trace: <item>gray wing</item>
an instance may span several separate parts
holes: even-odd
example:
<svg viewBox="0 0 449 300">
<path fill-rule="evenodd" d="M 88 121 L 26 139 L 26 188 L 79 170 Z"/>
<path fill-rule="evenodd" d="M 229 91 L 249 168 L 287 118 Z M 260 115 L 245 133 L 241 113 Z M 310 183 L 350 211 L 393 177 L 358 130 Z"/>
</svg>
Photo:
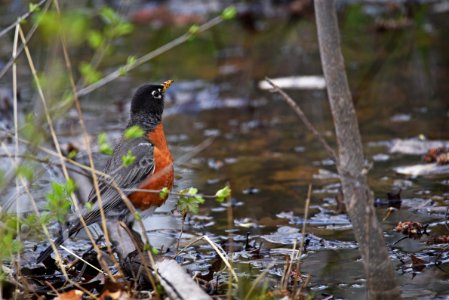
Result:
<svg viewBox="0 0 449 300">
<path fill-rule="evenodd" d="M 136 188 L 146 179 L 148 175 L 154 172 L 154 161 L 153 157 L 154 147 L 149 141 L 143 138 L 137 138 L 139 139 L 122 140 L 116 147 L 112 156 L 108 162 L 103 172 L 111 176 L 110 177 L 98 176 L 98 184 L 104 211 L 108 217 L 120 217 L 129 212 L 119 193 L 112 183 L 111 177 L 126 196 L 132 193 L 132 189 Z M 99 205 L 95 189 L 93 187 L 87 201 L 93 204 L 91 209 L 83 211 L 83 216 L 88 226 L 89 225 L 97 222 L 101 219 Z M 122 157 L 128 154 L 129 149 L 135 157 L 134 163 L 126 167 L 122 163 Z M 72 234 L 78 231 L 82 228 L 81 224 L 78 222 L 72 226 L 70 230 Z"/>
</svg>

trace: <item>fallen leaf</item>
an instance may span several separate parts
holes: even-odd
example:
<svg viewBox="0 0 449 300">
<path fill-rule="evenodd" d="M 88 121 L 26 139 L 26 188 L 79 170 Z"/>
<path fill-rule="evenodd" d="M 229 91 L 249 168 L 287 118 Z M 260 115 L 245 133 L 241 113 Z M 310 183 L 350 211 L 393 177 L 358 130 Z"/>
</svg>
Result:
<svg viewBox="0 0 449 300">
<path fill-rule="evenodd" d="M 80 290 L 74 289 L 76 290 L 71 290 L 67 292 L 61 294 L 57 294 L 59 295 L 53 299 L 57 300 L 81 300 L 84 293 Z"/>
<path fill-rule="evenodd" d="M 399 222 L 396 227 L 395 230 L 396 232 L 400 232 L 411 237 L 415 239 L 419 239 L 423 234 L 424 232 L 424 228 L 422 224 L 418 222 L 409 221 L 405 221 L 403 222 Z"/>
<path fill-rule="evenodd" d="M 419 258 L 414 255 L 411 255 L 412 265 L 413 270 L 417 272 L 421 272 L 425 267 L 425 261 Z"/>
</svg>

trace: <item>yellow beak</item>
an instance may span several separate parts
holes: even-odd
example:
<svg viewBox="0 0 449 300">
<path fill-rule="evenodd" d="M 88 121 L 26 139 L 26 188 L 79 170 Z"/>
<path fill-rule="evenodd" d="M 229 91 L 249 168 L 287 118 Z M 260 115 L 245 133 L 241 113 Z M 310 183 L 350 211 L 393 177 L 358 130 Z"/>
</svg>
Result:
<svg viewBox="0 0 449 300">
<path fill-rule="evenodd" d="M 164 93 L 170 86 L 174 81 L 175 80 L 166 80 L 168 81 L 163 82 L 162 86 L 163 86 L 162 92 Z"/>
</svg>

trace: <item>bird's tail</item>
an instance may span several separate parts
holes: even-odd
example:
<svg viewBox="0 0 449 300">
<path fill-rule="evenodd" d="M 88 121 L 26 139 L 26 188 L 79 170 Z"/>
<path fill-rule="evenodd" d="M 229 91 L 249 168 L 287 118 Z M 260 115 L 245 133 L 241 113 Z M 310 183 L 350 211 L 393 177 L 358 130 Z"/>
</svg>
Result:
<svg viewBox="0 0 449 300">
<path fill-rule="evenodd" d="M 53 251 L 53 249 L 51 245 L 49 245 L 44 251 L 40 253 L 39 257 L 38 257 L 36 262 L 39 263 L 43 262 L 46 258 L 50 256 Z M 60 235 L 54 242 L 54 243 L 57 249 L 62 243 L 63 243 L 65 239 L 63 235 Z"/>
</svg>

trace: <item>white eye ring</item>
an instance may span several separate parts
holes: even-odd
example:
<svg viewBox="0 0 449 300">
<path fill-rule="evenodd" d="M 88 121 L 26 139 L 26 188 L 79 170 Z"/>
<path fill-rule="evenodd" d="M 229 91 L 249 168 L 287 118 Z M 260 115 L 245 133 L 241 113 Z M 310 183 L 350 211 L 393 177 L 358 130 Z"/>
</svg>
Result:
<svg viewBox="0 0 449 300">
<path fill-rule="evenodd" d="M 161 91 L 159 90 L 156 90 L 152 91 L 152 96 L 156 99 L 161 99 L 162 97 Z"/>
</svg>

